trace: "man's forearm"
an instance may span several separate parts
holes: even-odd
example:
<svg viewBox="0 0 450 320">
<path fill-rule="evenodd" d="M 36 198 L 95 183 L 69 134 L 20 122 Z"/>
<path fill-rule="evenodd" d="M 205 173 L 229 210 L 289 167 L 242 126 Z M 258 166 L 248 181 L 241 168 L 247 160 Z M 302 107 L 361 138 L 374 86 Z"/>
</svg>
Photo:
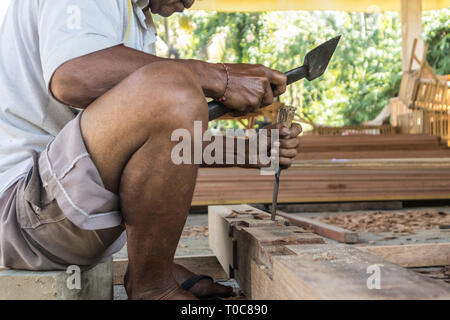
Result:
<svg viewBox="0 0 450 320">
<path fill-rule="evenodd" d="M 203 157 L 203 163 L 200 167 L 209 168 L 224 168 L 231 167 L 254 168 L 258 168 L 258 164 L 250 164 L 250 158 L 249 141 L 247 137 L 225 136 L 213 136 L 211 142 L 204 142 L 203 151 L 209 145 L 219 145 L 214 142 L 218 139 L 222 139 L 222 147 L 218 150 L 210 150 L 213 152 L 204 152 Z M 206 162 L 205 156 L 215 160 L 215 162 L 211 164 Z M 219 154 L 215 153 L 219 150 Z"/>
<path fill-rule="evenodd" d="M 86 107 L 115 86 L 134 72 L 147 65 L 155 62 L 169 60 L 129 48 L 121 45 L 93 53 L 67 62 L 57 69 L 51 81 L 51 90 L 53 94 L 57 99 L 66 104 L 81 108 Z M 171 60 L 189 66 L 194 73 L 198 75 L 199 80 L 206 96 L 216 98 L 224 85 L 224 76 L 223 69 L 220 65 L 210 64 L 202 61 L 194 60 Z"/>
</svg>

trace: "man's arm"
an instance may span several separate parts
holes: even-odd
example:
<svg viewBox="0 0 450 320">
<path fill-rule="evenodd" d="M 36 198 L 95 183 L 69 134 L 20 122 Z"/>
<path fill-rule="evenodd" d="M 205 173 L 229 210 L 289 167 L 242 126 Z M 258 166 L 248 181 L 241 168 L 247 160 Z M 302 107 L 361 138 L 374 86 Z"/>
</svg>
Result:
<svg viewBox="0 0 450 320">
<path fill-rule="evenodd" d="M 134 72 L 148 64 L 168 59 L 161 58 L 120 45 L 103 50 L 68 61 L 58 68 L 51 79 L 50 88 L 55 98 L 64 103 L 75 107 L 84 108 L 111 89 Z M 227 100 L 223 103 L 230 108 L 243 112 L 247 112 L 256 110 L 263 106 L 272 104 L 275 97 L 280 95 L 286 91 L 286 76 L 280 72 L 258 65 L 235 64 L 229 65 L 230 73 L 229 87 L 227 91 Z M 197 75 L 206 97 L 219 98 L 224 94 L 226 85 L 226 73 L 222 64 L 213 64 L 196 60 L 170 60 L 187 65 Z M 271 89 L 272 84 L 276 90 Z M 148 88 L 151 90 L 151 83 Z"/>
<path fill-rule="evenodd" d="M 54 96 L 59 100 L 64 103 L 75 107 L 84 108 L 111 89 L 131 74 L 146 65 L 159 61 L 168 60 L 120 45 L 100 51 L 78 58 L 68 61 L 58 68 L 54 74 L 51 81 L 51 90 Z M 193 71 L 199 75 L 200 81 L 205 81 L 202 84 L 206 96 L 214 98 L 214 93 L 222 88 L 223 76 L 221 66 L 194 60 L 175 60 L 189 66 Z M 202 75 L 206 68 L 208 71 L 208 76 Z M 151 90 L 151 84 L 149 84 L 149 90 Z"/>
</svg>

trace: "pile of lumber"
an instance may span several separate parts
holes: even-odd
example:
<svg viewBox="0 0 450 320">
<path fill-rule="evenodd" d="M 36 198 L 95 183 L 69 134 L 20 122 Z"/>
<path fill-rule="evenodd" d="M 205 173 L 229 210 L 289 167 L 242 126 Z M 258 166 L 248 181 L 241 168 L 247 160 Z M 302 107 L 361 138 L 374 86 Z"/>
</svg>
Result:
<svg viewBox="0 0 450 320">
<path fill-rule="evenodd" d="M 450 151 L 440 137 L 425 135 L 350 135 L 348 136 L 305 136 L 300 138 L 300 144 L 298 160 L 320 160 L 343 159 L 394 159 L 417 158 L 450 158 Z"/>
<path fill-rule="evenodd" d="M 438 137 L 418 135 L 390 136 L 331 136 L 327 137 L 317 136 L 302 137 L 299 156 L 293 167 L 282 173 L 279 197 L 279 203 L 364 201 L 411 200 L 440 199 L 450 199 L 450 150 L 443 145 Z M 194 197 L 193 205 L 201 205 L 271 203 L 274 180 L 273 176 L 262 176 L 258 170 L 249 170 L 237 168 L 200 169 Z"/>
</svg>

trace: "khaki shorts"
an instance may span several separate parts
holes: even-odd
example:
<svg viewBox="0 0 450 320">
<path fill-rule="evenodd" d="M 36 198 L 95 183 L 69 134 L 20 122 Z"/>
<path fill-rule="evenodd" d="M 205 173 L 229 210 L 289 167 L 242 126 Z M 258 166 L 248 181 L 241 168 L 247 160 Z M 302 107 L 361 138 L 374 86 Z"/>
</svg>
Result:
<svg viewBox="0 0 450 320">
<path fill-rule="evenodd" d="M 64 128 L 42 153 L 30 152 L 35 164 L 27 176 L 21 179 L 0 196 L 0 264 L 10 268 L 32 270 L 46 270 L 65 269 L 69 265 L 77 265 L 81 267 L 90 267 L 110 256 L 122 248 L 126 240 L 118 196 L 105 189 L 101 178 L 85 146 L 80 129 L 81 112 L 76 118 L 67 124 Z"/>
</svg>

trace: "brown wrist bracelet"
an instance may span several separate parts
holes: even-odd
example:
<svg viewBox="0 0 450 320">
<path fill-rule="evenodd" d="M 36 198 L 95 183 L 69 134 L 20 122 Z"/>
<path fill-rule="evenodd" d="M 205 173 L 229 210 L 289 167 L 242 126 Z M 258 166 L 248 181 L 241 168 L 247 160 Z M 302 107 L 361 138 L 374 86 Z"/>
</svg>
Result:
<svg viewBox="0 0 450 320">
<path fill-rule="evenodd" d="M 227 99 L 226 95 L 228 91 L 229 87 L 230 77 L 229 67 L 223 63 L 221 63 L 224 68 L 226 72 L 226 78 L 227 76 L 226 83 L 226 87 L 223 96 L 216 101 L 220 102 L 225 102 Z"/>
</svg>

